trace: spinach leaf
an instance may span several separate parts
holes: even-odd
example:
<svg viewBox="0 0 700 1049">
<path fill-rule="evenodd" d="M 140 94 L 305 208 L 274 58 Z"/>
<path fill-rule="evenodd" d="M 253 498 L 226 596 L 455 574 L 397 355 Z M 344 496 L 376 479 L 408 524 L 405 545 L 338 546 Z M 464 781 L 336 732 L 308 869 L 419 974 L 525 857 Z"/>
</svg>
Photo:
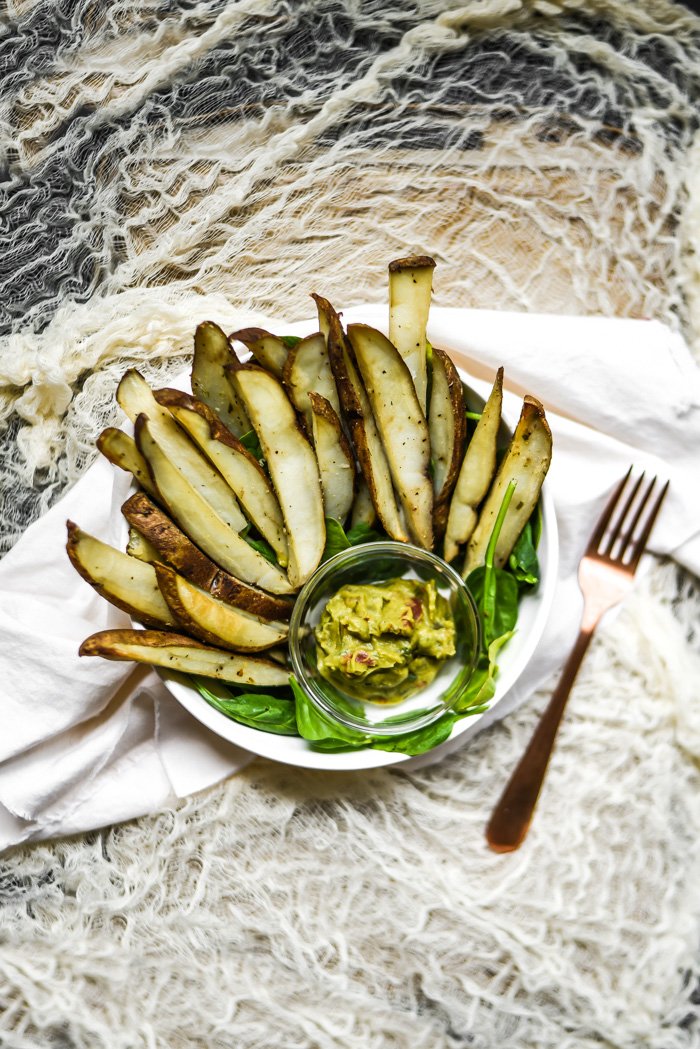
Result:
<svg viewBox="0 0 700 1049">
<path fill-rule="evenodd" d="M 415 755 L 423 753 L 433 748 L 446 740 L 450 735 L 457 718 L 455 714 L 446 714 L 424 728 L 404 735 L 393 737 L 376 738 L 372 745 L 374 749 L 393 752 L 398 752 L 410 755 Z"/>
<path fill-rule="evenodd" d="M 533 536 L 532 520 L 528 520 L 509 557 L 508 566 L 510 571 L 519 584 L 523 586 L 534 586 L 539 582 L 540 576 L 539 564 Z"/>
<path fill-rule="evenodd" d="M 288 335 L 284 336 L 280 336 L 281 341 L 282 341 L 287 349 L 290 349 L 297 345 L 301 340 L 301 337 L 292 335 Z"/>
<path fill-rule="evenodd" d="M 519 590 L 517 579 L 509 572 L 492 567 L 490 579 L 487 581 L 487 566 L 481 566 L 471 572 L 466 581 L 481 615 L 484 646 L 486 650 L 494 640 L 513 630 L 517 622 Z M 490 586 L 490 599 L 487 606 L 485 599 L 485 587 Z"/>
<path fill-rule="evenodd" d="M 515 632 L 511 630 L 497 638 L 480 654 L 476 669 L 470 680 L 467 688 L 460 698 L 454 709 L 457 716 L 473 715 L 488 709 L 489 703 L 495 693 L 496 687 L 495 680 L 498 672 L 497 657 L 500 650 L 511 638 Z"/>
<path fill-rule="evenodd" d="M 341 746 L 368 746 L 371 742 L 371 736 L 345 726 L 316 709 L 294 677 L 290 677 L 290 685 L 295 698 L 297 730 L 300 736 L 315 745 L 329 741 L 332 749 L 337 749 Z"/>
<path fill-rule="evenodd" d="M 351 546 L 358 545 L 367 542 L 371 542 L 380 541 L 386 537 L 374 529 L 366 522 L 361 521 L 350 529 L 346 534 L 348 541 Z"/>
<path fill-rule="evenodd" d="M 265 462 L 261 446 L 255 430 L 251 430 L 241 436 L 239 439 L 242 445 L 261 463 Z"/>
<path fill-rule="evenodd" d="M 534 512 L 530 519 L 530 523 L 532 528 L 532 542 L 536 551 L 538 547 L 542 535 L 543 523 L 542 502 L 540 498 Z"/>
<path fill-rule="evenodd" d="M 382 538 L 379 533 L 375 531 L 365 522 L 361 522 L 352 528 L 346 533 L 341 524 L 335 518 L 326 518 L 326 543 L 321 561 L 323 563 L 339 552 L 361 543 L 376 541 Z"/>
<path fill-rule="evenodd" d="M 467 584 L 475 600 L 481 619 L 484 646 L 487 650 L 492 642 L 503 634 L 513 629 L 517 621 L 518 609 L 518 583 L 514 577 L 502 569 L 497 569 L 494 564 L 495 551 L 499 536 L 516 486 L 514 482 L 509 482 L 490 537 L 486 552 L 484 565 L 472 571 L 467 579 Z"/>
<path fill-rule="evenodd" d="M 244 536 L 246 541 L 251 547 L 257 551 L 270 562 L 275 565 L 279 564 L 275 553 L 271 546 L 263 539 L 259 537 L 254 538 L 249 535 Z"/>
<path fill-rule="evenodd" d="M 360 749 L 369 746 L 379 750 L 399 752 L 412 755 L 425 752 L 448 738 L 457 719 L 454 714 L 447 714 L 424 728 L 398 736 L 386 736 L 367 734 L 345 726 L 317 710 L 293 677 L 289 680 L 296 700 L 296 713 L 298 733 L 316 749 L 331 752 Z"/>
<path fill-rule="evenodd" d="M 251 534 L 252 530 L 252 526 L 249 522 L 239 533 L 240 537 L 245 539 L 248 544 L 274 565 L 278 566 L 279 562 L 273 549 L 258 533 Z"/>
<path fill-rule="evenodd" d="M 213 693 L 201 679 L 194 679 L 199 692 L 210 705 L 231 719 L 247 726 L 271 733 L 296 736 L 297 732 L 295 712 L 295 704 L 292 698 L 259 693 L 232 693 L 224 698 Z"/>
</svg>

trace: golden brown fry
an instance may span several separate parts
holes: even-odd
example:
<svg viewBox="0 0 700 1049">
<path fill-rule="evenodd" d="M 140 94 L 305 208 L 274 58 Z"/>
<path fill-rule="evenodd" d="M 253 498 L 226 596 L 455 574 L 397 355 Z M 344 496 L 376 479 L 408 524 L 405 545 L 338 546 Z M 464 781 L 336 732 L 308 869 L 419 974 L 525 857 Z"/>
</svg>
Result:
<svg viewBox="0 0 700 1049">
<path fill-rule="evenodd" d="M 241 536 L 215 513 L 211 506 L 175 467 L 153 437 L 147 416 L 139 416 L 136 422 L 135 431 L 137 445 L 147 461 L 153 481 L 159 494 L 159 501 L 168 508 L 172 516 L 193 542 L 223 569 L 246 582 L 276 594 L 290 594 L 294 588 L 285 575 L 245 541 Z"/>
<path fill-rule="evenodd" d="M 106 544 L 85 532 L 72 522 L 67 521 L 68 536 L 67 553 L 75 569 L 102 597 L 146 626 L 162 627 L 174 624 L 175 619 L 160 592 L 153 566 L 130 556 Z"/>
<path fill-rule="evenodd" d="M 202 589 L 190 583 L 172 569 L 158 563 L 155 567 L 156 577 L 162 594 L 176 621 L 189 633 L 207 643 L 236 650 L 258 651 L 273 647 L 286 638 L 288 632 L 286 624 L 267 621 L 221 601 Z"/>
<path fill-rule="evenodd" d="M 131 527 L 146 540 L 157 555 L 151 560 L 159 560 L 169 565 L 190 582 L 228 604 L 241 608 L 250 613 L 272 620 L 286 620 L 290 619 L 293 603 L 287 598 L 273 596 L 246 584 L 223 570 L 193 544 L 187 536 L 143 493 L 136 493 L 122 505 L 122 512 Z"/>
<path fill-rule="evenodd" d="M 224 367 L 232 361 L 234 356 L 227 337 L 219 326 L 208 320 L 198 325 L 195 335 L 193 363 L 191 377 L 191 387 L 195 396 L 213 410 L 219 420 L 236 436 L 241 436 L 251 429 L 250 422 L 231 385 L 224 371 Z"/>
<path fill-rule="evenodd" d="M 163 631 L 122 629 L 100 631 L 87 638 L 80 647 L 79 656 L 97 656 L 116 661 L 131 660 L 156 666 L 167 670 L 217 679 L 233 684 L 258 687 L 277 688 L 288 684 L 289 673 L 286 667 L 271 659 L 233 653 L 210 647 L 183 635 Z"/>
<path fill-rule="evenodd" d="M 329 302 L 321 297 L 314 295 L 318 308 L 326 318 L 329 330 L 328 351 L 342 406 L 342 410 L 365 482 L 368 488 L 377 514 L 387 534 L 397 540 L 408 541 L 409 537 L 405 522 L 394 492 L 390 468 L 366 392 L 358 373 L 338 315 Z"/>
<path fill-rule="evenodd" d="M 436 539 L 442 538 L 446 527 L 451 495 L 457 480 L 464 454 L 466 439 L 466 419 L 462 384 L 453 362 L 445 352 L 433 347 L 429 425 L 435 499 L 433 515 Z"/>
<path fill-rule="evenodd" d="M 372 409 L 390 468 L 392 479 L 406 515 L 410 532 L 417 543 L 426 549 L 433 547 L 433 488 L 429 473 L 430 459 L 430 443 L 428 425 L 420 405 L 408 367 L 396 349 L 382 333 L 364 324 L 350 324 L 348 334 Z"/>
<path fill-rule="evenodd" d="M 495 520 L 509 484 L 515 481 L 516 487 L 503 523 L 495 551 L 494 564 L 499 568 L 504 566 L 518 538 L 537 505 L 542 485 L 551 461 L 552 437 L 542 404 L 533 397 L 526 396 L 518 425 L 479 516 L 477 525 L 468 544 L 464 572 L 464 576 L 483 563 Z"/>
<path fill-rule="evenodd" d="M 460 546 L 469 540 L 477 523 L 477 511 L 489 488 L 495 471 L 502 402 L 503 368 L 499 368 L 493 387 L 466 451 L 452 497 L 449 508 L 444 547 L 444 557 L 449 562 L 457 556 Z"/>
<path fill-rule="evenodd" d="M 217 419 L 208 407 L 193 397 L 174 389 L 164 389 L 156 392 L 156 399 L 161 406 L 166 407 L 221 474 L 234 493 L 257 530 L 272 547 L 280 564 L 284 567 L 288 561 L 288 544 L 281 510 L 276 496 L 267 476 L 257 460 Z"/>
</svg>

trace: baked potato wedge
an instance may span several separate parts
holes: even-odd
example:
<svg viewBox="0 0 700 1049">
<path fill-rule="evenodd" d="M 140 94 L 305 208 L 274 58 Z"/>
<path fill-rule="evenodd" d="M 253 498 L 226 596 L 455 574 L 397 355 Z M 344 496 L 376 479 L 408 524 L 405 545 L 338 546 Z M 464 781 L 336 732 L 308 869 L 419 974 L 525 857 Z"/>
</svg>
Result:
<svg viewBox="0 0 700 1049">
<path fill-rule="evenodd" d="M 216 514 L 211 505 L 172 463 L 151 432 L 150 423 L 144 414 L 137 418 L 135 428 L 136 442 L 147 463 L 161 503 L 166 506 L 175 520 L 195 544 L 223 569 L 240 579 L 275 594 L 288 594 L 294 590 L 287 577 L 241 537 L 236 530 Z"/>
<path fill-rule="evenodd" d="M 413 256 L 396 260 L 389 264 L 389 296 L 390 302 L 389 339 L 404 360 L 412 377 L 421 411 L 426 412 L 427 378 L 426 332 L 432 293 L 432 279 L 436 261 L 426 256 Z"/>
<path fill-rule="evenodd" d="M 224 602 L 266 619 L 275 620 L 289 620 L 294 604 L 287 598 L 272 596 L 245 583 L 226 572 L 199 550 L 168 516 L 143 493 L 137 492 L 122 505 L 122 512 L 130 526 L 130 534 L 142 537 L 139 552 L 144 560 L 162 562 L 173 568 L 187 580 Z"/>
<path fill-rule="evenodd" d="M 273 647 L 287 637 L 288 629 L 286 624 L 267 621 L 219 600 L 206 591 L 194 585 L 163 564 L 155 564 L 155 572 L 161 592 L 176 621 L 188 632 L 206 643 L 235 650 L 258 651 Z"/>
<path fill-rule="evenodd" d="M 364 324 L 350 324 L 347 332 L 371 406 L 390 468 L 393 481 L 406 515 L 410 532 L 415 541 L 426 549 L 433 549 L 433 487 L 430 477 L 430 442 L 428 425 L 416 393 L 409 369 L 397 350 L 381 332 Z"/>
<path fill-rule="evenodd" d="M 432 378 L 428 421 L 429 425 L 431 453 L 433 466 L 434 508 L 433 514 L 436 539 L 441 539 L 445 532 L 451 496 L 456 482 L 464 455 L 466 440 L 466 422 L 464 398 L 461 380 L 451 359 L 444 351 L 434 347 L 432 354 Z"/>
<path fill-rule="evenodd" d="M 232 653 L 208 646 L 186 636 L 164 631 L 120 629 L 100 631 L 87 638 L 80 647 L 79 656 L 95 656 L 118 661 L 132 660 L 172 671 L 218 679 L 232 684 L 272 688 L 288 685 L 289 673 L 286 667 L 270 659 Z"/>
<path fill-rule="evenodd" d="M 361 474 L 357 484 L 357 492 L 353 504 L 350 525 L 352 528 L 361 523 L 367 524 L 371 528 L 376 522 L 377 516 L 367 484 L 364 478 Z"/>
<path fill-rule="evenodd" d="M 256 365 L 239 364 L 231 369 L 231 377 L 237 392 L 245 406 L 259 440 L 278 499 L 285 524 L 289 549 L 288 578 L 293 587 L 301 586 L 318 566 L 325 546 L 325 525 L 322 494 L 317 460 L 309 442 L 300 429 L 295 412 L 281 383 L 270 373 Z"/>
<path fill-rule="evenodd" d="M 138 449 L 133 438 L 120 429 L 108 427 L 97 438 L 97 446 L 100 452 L 114 465 L 127 472 L 132 474 L 137 482 L 147 493 L 155 498 L 156 494 L 146 463 Z"/>
<path fill-rule="evenodd" d="M 341 427 L 339 417 L 328 399 L 316 392 L 309 392 L 308 397 L 312 420 L 313 441 L 320 472 L 325 516 L 343 523 L 347 517 L 353 503 L 355 487 L 355 463 L 351 449 Z"/>
<path fill-rule="evenodd" d="M 533 397 L 525 396 L 519 421 L 493 484 L 481 509 L 476 527 L 468 544 L 464 570 L 465 577 L 474 569 L 484 563 L 486 551 L 496 518 L 509 484 L 515 482 L 516 487 L 503 523 L 494 554 L 494 565 L 500 568 L 504 566 L 518 538 L 536 506 L 544 479 L 548 471 L 552 453 L 552 437 L 542 404 Z"/>
<path fill-rule="evenodd" d="M 470 539 L 478 519 L 477 511 L 489 488 L 496 468 L 497 447 L 502 405 L 503 368 L 499 368 L 490 394 L 465 453 L 449 507 L 444 546 L 444 559 L 451 562 L 457 555 L 460 546 Z"/>
<path fill-rule="evenodd" d="M 150 541 L 143 536 L 137 529 L 130 527 L 126 551 L 130 557 L 134 557 L 149 564 L 153 564 L 162 560 L 157 550 Z"/>
<path fill-rule="evenodd" d="M 281 381 L 288 353 L 288 349 L 283 340 L 277 336 L 260 328 L 246 328 L 233 333 L 229 336 L 230 342 L 237 341 L 243 343 L 260 365 L 269 371 Z"/>
<path fill-rule="evenodd" d="M 257 460 L 247 450 L 218 420 L 211 410 L 201 402 L 178 390 L 166 389 L 155 392 L 159 405 L 167 408 L 222 476 L 234 493 L 257 530 L 273 548 L 280 564 L 284 567 L 288 561 L 288 544 L 280 506 L 267 476 Z"/>
<path fill-rule="evenodd" d="M 327 351 L 325 335 L 319 332 L 303 339 L 289 351 L 283 371 L 283 381 L 290 399 L 297 410 L 304 418 L 307 434 L 311 436 L 313 428 L 312 411 L 308 396 L 312 392 L 321 394 L 339 416 L 340 408 L 337 390 Z"/>
<path fill-rule="evenodd" d="M 83 579 L 91 585 L 102 597 L 146 626 L 160 627 L 173 625 L 176 621 L 160 591 L 153 566 L 120 551 L 86 533 L 73 522 L 67 521 L 68 540 L 66 549 L 72 565 Z"/>
<path fill-rule="evenodd" d="M 212 322 L 207 321 L 198 325 L 195 333 L 193 365 L 191 375 L 191 387 L 194 395 L 213 410 L 222 423 L 237 437 L 251 430 L 250 422 L 224 371 L 225 365 L 231 362 L 233 355 L 228 339 L 222 329 Z"/>
<path fill-rule="evenodd" d="M 144 414 L 149 420 L 153 436 L 169 459 L 188 482 L 194 487 L 220 518 L 237 531 L 243 530 L 247 523 L 232 490 L 177 424 L 169 411 L 158 403 L 153 392 L 138 371 L 131 369 L 126 372 L 117 389 L 117 400 L 134 425 L 138 416 Z"/>
<path fill-rule="evenodd" d="M 317 306 L 325 315 L 329 327 L 328 352 L 342 406 L 342 410 L 360 466 L 377 514 L 385 531 L 395 540 L 408 541 L 409 537 L 403 513 L 398 505 L 392 482 L 391 471 L 367 395 L 359 375 L 338 315 L 329 302 L 320 296 L 314 295 Z"/>
</svg>

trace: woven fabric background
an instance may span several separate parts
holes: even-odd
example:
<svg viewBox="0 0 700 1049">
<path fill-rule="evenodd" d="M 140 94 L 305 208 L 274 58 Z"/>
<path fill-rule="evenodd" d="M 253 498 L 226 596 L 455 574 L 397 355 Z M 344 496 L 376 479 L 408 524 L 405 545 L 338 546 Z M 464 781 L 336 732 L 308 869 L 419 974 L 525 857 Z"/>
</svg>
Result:
<svg viewBox="0 0 700 1049">
<path fill-rule="evenodd" d="M 114 418 L 114 385 L 128 364 L 161 378 L 180 370 L 194 323 L 210 303 L 298 320 L 312 314 L 308 292 L 321 291 L 341 306 L 384 299 L 386 260 L 417 250 L 436 257 L 436 304 L 660 318 L 700 346 L 698 279 L 700 18 L 668 0 L 394 0 L 148 0 L 13 0 L 0 27 L 0 530 L 3 550 L 86 468 L 99 430 Z M 698 974 L 699 602 L 696 583 L 668 564 L 658 566 L 614 624 L 600 634 L 583 671 L 531 838 L 516 857 L 493 857 L 483 845 L 483 824 L 545 701 L 543 694 L 448 761 L 426 771 L 325 778 L 257 763 L 244 774 L 159 816 L 70 841 L 19 849 L 0 862 L 0 1047 L 130 1049 L 143 1046 L 330 1047 L 688 1047 L 700 1045 Z"/>
</svg>

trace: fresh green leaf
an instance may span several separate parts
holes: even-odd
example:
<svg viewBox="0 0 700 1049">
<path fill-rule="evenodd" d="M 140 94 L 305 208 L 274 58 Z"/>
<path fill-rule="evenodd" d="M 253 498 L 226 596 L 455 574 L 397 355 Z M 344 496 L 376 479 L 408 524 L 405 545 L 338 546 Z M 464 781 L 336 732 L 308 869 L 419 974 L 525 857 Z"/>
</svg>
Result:
<svg viewBox="0 0 700 1049">
<path fill-rule="evenodd" d="M 290 349 L 297 345 L 301 341 L 301 337 L 292 335 L 288 335 L 284 336 L 280 336 L 281 341 L 283 342 L 286 348 Z"/>
<path fill-rule="evenodd" d="M 421 729 L 400 736 L 376 738 L 372 748 L 380 750 L 415 755 L 420 754 L 432 749 L 449 738 L 457 718 L 455 714 L 446 714 L 435 721 Z"/>
<path fill-rule="evenodd" d="M 385 537 L 375 530 L 366 522 L 361 521 L 350 529 L 346 534 L 347 540 L 351 546 L 359 545 L 363 543 L 370 542 L 380 541 Z"/>
<path fill-rule="evenodd" d="M 275 565 L 279 564 L 275 553 L 271 546 L 263 539 L 259 537 L 252 537 L 248 534 L 241 533 L 249 545 L 258 552 L 270 562 Z"/>
<path fill-rule="evenodd" d="M 538 548 L 542 533 L 543 525 L 543 520 L 542 501 L 539 499 L 533 515 L 531 516 L 530 521 L 532 528 L 532 542 L 536 551 Z"/>
<path fill-rule="evenodd" d="M 494 565 L 495 551 L 502 527 L 516 486 L 514 482 L 510 482 L 507 488 L 496 518 L 486 551 L 484 565 L 471 573 L 467 582 L 477 605 L 481 619 L 484 645 L 488 647 L 489 643 L 511 627 L 503 626 L 500 620 L 505 617 L 505 622 L 509 621 L 512 614 L 512 591 L 515 590 L 515 614 L 517 620 L 517 582 L 502 570 L 497 570 Z M 506 607 L 502 610 L 498 608 L 499 600 L 505 602 Z"/>
<path fill-rule="evenodd" d="M 321 563 L 325 562 L 335 555 L 343 550 L 350 548 L 351 545 L 341 524 L 334 518 L 325 518 L 326 532 L 326 541 Z"/>
<path fill-rule="evenodd" d="M 398 736 L 386 736 L 367 734 L 345 726 L 317 710 L 293 677 L 289 680 L 296 700 L 296 716 L 298 733 L 316 749 L 332 752 L 358 749 L 369 746 L 375 749 L 412 754 L 423 753 L 449 737 L 456 719 L 455 715 L 447 714 L 424 728 Z"/>
<path fill-rule="evenodd" d="M 510 630 L 492 641 L 488 648 L 480 654 L 476 669 L 470 680 L 467 688 L 460 698 L 454 709 L 459 716 L 472 715 L 479 713 L 487 709 L 490 701 L 495 693 L 496 687 L 495 681 L 498 671 L 497 658 L 501 648 L 513 637 L 514 631 Z"/>
<path fill-rule="evenodd" d="M 261 446 L 255 430 L 251 430 L 241 436 L 239 439 L 241 443 L 259 462 L 264 463 L 264 458 Z"/>
<path fill-rule="evenodd" d="M 510 555 L 508 565 L 511 572 L 520 585 L 527 586 L 534 586 L 539 582 L 540 574 L 538 557 L 533 539 L 532 523 L 528 520 Z"/>
<path fill-rule="evenodd" d="M 369 745 L 372 741 L 371 736 L 345 726 L 321 712 L 313 705 L 304 691 L 294 677 L 290 677 L 290 685 L 295 698 L 296 708 L 296 721 L 298 733 L 305 739 L 313 743 L 327 740 L 362 746 Z"/>
<path fill-rule="evenodd" d="M 514 576 L 505 570 L 492 568 L 488 584 L 490 588 L 490 600 L 487 606 L 485 600 L 485 588 L 487 584 L 487 569 L 485 565 L 472 571 L 466 581 L 479 610 L 482 623 L 482 630 L 485 648 L 502 635 L 513 630 L 517 622 L 519 590 L 517 581 Z"/>
<path fill-rule="evenodd" d="M 297 732 L 295 712 L 295 704 L 293 699 L 259 693 L 251 693 L 231 694 L 223 698 L 214 694 L 200 679 L 195 679 L 196 687 L 205 700 L 213 707 L 231 719 L 247 726 L 271 733 L 295 736 Z"/>
<path fill-rule="evenodd" d="M 333 518 L 326 518 L 326 543 L 321 563 L 326 561 L 341 551 L 362 543 L 376 541 L 382 538 L 379 533 L 375 531 L 365 522 L 360 522 L 346 533 L 339 521 Z"/>
</svg>

